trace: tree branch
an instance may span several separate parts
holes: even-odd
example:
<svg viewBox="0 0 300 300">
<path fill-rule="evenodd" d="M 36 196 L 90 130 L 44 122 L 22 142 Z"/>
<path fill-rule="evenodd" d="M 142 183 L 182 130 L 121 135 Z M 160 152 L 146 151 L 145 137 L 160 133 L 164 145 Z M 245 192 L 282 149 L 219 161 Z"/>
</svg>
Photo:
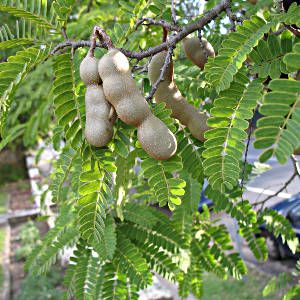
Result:
<svg viewBox="0 0 300 300">
<path fill-rule="evenodd" d="M 232 31 L 236 31 L 236 26 L 235 21 L 233 17 L 234 16 L 230 7 L 229 7 L 226 9 L 226 13 L 229 19 L 231 26 L 230 30 Z"/>
<path fill-rule="evenodd" d="M 124 55 L 130 58 L 134 58 L 140 60 L 147 57 L 151 56 L 164 50 L 168 50 L 172 46 L 179 42 L 188 35 L 196 30 L 201 29 L 209 23 L 218 16 L 222 12 L 226 10 L 230 6 L 231 2 L 230 0 L 223 0 L 223 1 L 205 14 L 202 18 L 195 22 L 191 24 L 184 26 L 178 33 L 173 36 L 167 41 L 159 45 L 147 49 L 139 52 L 126 50 L 127 49 L 119 48 L 119 49 Z M 67 41 L 56 46 L 50 54 L 54 54 L 58 51 L 66 47 L 70 46 L 76 49 L 82 47 L 91 47 L 91 41 L 78 41 L 80 42 Z M 101 44 L 97 44 L 97 47 L 100 47 L 108 49 L 110 45 L 106 44 L 107 41 L 102 40 Z M 100 30 L 104 31 L 103 29 Z M 97 28 L 100 29 L 100 27 Z"/>
<path fill-rule="evenodd" d="M 177 26 L 176 25 L 177 23 L 176 14 L 176 0 L 172 0 L 171 9 L 172 15 L 172 19 L 173 25 Z"/>
<path fill-rule="evenodd" d="M 150 26 L 152 25 L 156 26 L 160 26 L 164 28 L 168 31 L 179 31 L 182 29 L 178 26 L 177 25 L 173 25 L 164 20 L 155 20 L 151 18 L 145 18 L 147 17 L 140 19 L 139 19 L 136 24 L 135 26 L 136 30 L 140 25 Z M 145 23 L 146 22 L 148 23 Z"/>
<path fill-rule="evenodd" d="M 66 27 L 64 26 L 62 26 L 61 31 L 64 39 L 67 40 L 68 40 L 68 37 L 66 31 Z"/>
<path fill-rule="evenodd" d="M 160 75 L 156 82 L 152 85 L 151 90 L 149 93 L 149 94 L 146 99 L 148 101 L 150 101 L 153 97 L 159 85 L 163 80 L 164 82 L 164 78 L 166 71 L 172 60 L 173 51 L 175 47 L 175 45 L 173 45 L 169 47 L 165 60 L 163 67 L 162 67 Z"/>
<path fill-rule="evenodd" d="M 90 12 L 93 5 L 93 0 L 89 0 L 88 5 L 87 3 L 86 13 L 89 13 Z"/>
<path fill-rule="evenodd" d="M 248 157 L 249 148 L 252 134 L 254 129 L 254 118 L 255 112 L 254 110 L 253 116 L 249 124 L 248 134 L 246 147 L 245 152 L 243 165 L 242 176 L 240 187 L 242 192 L 243 192 L 245 180 L 246 172 L 246 168 Z M 243 196 L 242 199 L 243 201 Z"/>
<path fill-rule="evenodd" d="M 281 28 L 274 32 L 269 33 L 272 35 L 276 35 L 277 36 L 284 32 L 284 31 L 288 29 L 284 26 L 284 27 Z"/>
</svg>

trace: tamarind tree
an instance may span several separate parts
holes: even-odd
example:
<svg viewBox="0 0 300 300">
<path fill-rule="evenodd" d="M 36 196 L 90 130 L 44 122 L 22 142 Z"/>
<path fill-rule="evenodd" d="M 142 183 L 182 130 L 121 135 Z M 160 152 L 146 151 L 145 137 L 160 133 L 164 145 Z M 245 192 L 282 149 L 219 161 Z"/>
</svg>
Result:
<svg viewBox="0 0 300 300">
<path fill-rule="evenodd" d="M 257 259 L 267 259 L 267 248 L 263 237 L 257 238 L 260 225 L 268 221 L 268 228 L 287 243 L 296 252 L 297 240 L 289 222 L 272 210 L 262 207 L 258 211 L 243 195 L 245 182 L 251 174 L 251 166 L 247 161 L 247 151 L 252 136 L 255 148 L 264 150 L 259 158 L 264 163 L 273 156 L 283 165 L 300 147 L 300 83 L 299 79 L 300 59 L 300 8 L 295 1 L 231 1 L 227 0 L 199 1 L 126 0 L 122 1 L 91 0 L 81 1 L 70 0 L 40 1 L 0 0 L 1 20 L 5 20 L 0 29 L 0 70 L 1 148 L 21 141 L 29 148 L 42 139 L 59 153 L 49 183 L 49 190 L 59 212 L 55 224 L 27 261 L 27 270 L 39 275 L 47 272 L 66 248 L 72 248 L 73 252 L 65 275 L 66 299 L 73 296 L 77 299 L 137 299 L 137 292 L 151 284 L 153 271 L 177 284 L 182 298 L 192 293 L 199 299 L 202 294 L 202 272 L 209 271 L 225 279 L 230 275 L 240 280 L 248 271 L 239 253 L 234 251 L 230 235 L 225 226 L 210 220 L 208 208 L 201 215 L 197 210 L 204 179 L 208 181 L 207 196 L 214 201 L 214 212 L 225 212 L 237 221 L 240 233 Z M 79 67 L 90 48 L 99 60 L 112 47 L 128 59 L 137 89 L 132 87 L 132 78 L 113 80 L 106 86 L 100 102 L 85 103 L 86 85 L 80 80 Z M 123 122 L 122 114 L 134 118 L 137 93 L 142 93 L 147 100 L 147 116 L 152 114 L 149 130 L 159 122 L 164 123 L 177 142 L 177 150 L 170 159 L 156 160 L 143 149 L 136 128 Z M 104 117 L 108 115 L 100 106 L 105 96 L 110 101 L 108 93 L 124 91 L 119 87 L 123 79 L 127 82 L 126 87 L 129 91 L 124 106 L 116 110 L 120 118 L 108 126 L 113 139 L 104 147 L 93 147 L 85 137 L 86 116 L 88 109 Z M 147 71 L 151 57 L 164 52 L 158 72 L 150 82 Z M 207 122 L 201 125 L 196 117 L 188 118 L 198 110 L 209 115 Z M 88 124 L 93 139 L 101 130 L 96 122 Z M 256 110 L 262 115 L 253 133 L 253 117 Z M 195 40 L 189 45 L 186 41 L 184 53 L 181 42 L 189 35 Z M 167 206 L 172 212 L 171 216 L 164 214 L 158 207 Z M 175 109 L 177 95 L 185 103 Z M 209 41 L 211 49 L 208 54 L 205 48 Z M 164 136 L 155 136 L 156 140 L 164 141 Z M 194 57 L 202 59 L 199 63 L 194 63 Z M 202 51 L 199 57 L 195 51 Z"/>
</svg>

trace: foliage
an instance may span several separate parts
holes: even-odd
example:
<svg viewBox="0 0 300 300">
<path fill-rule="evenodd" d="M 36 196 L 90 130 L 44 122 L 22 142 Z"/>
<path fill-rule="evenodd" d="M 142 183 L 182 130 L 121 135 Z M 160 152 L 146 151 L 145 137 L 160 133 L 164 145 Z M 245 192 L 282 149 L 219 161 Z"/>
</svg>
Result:
<svg viewBox="0 0 300 300">
<path fill-rule="evenodd" d="M 232 277 L 240 279 L 248 272 L 245 264 L 234 248 L 231 238 L 225 226 L 211 218 L 207 207 L 201 215 L 197 210 L 204 179 L 210 183 L 204 192 L 214 203 L 214 212 L 225 212 L 236 221 L 238 230 L 257 259 L 267 260 L 267 248 L 263 238 L 258 238 L 261 224 L 266 222 L 269 230 L 285 239 L 291 245 L 296 246 L 293 230 L 283 217 L 270 210 L 265 210 L 258 214 L 247 199 L 243 199 L 243 185 L 250 175 L 251 167 L 243 161 L 254 113 L 257 109 L 263 116 L 258 122 L 254 134 L 254 146 L 264 151 L 259 160 L 266 161 L 274 155 L 281 164 L 300 146 L 299 105 L 300 82 L 295 80 L 295 73 L 299 68 L 299 39 L 287 30 L 281 30 L 284 25 L 300 26 L 300 8 L 293 4 L 285 14 L 272 6 L 272 1 L 261 1 L 256 5 L 240 0 L 231 5 L 233 13 L 246 19 L 237 25 L 236 32 L 229 32 L 232 25 L 223 11 L 200 31 L 215 46 L 216 58 L 210 58 L 203 72 L 188 62 L 178 44 L 174 52 L 176 83 L 189 102 L 202 110 L 206 110 L 211 114 L 207 123 L 211 128 L 206 133 L 204 143 L 194 139 L 188 130 L 171 117 L 171 111 L 162 104 L 148 103 L 154 114 L 165 123 L 176 136 L 178 147 L 176 155 L 167 161 L 157 161 L 147 156 L 138 143 L 136 129 L 117 120 L 113 140 L 104 148 L 91 147 L 84 138 L 85 116 L 84 96 L 86 88 L 79 78 L 79 65 L 87 49 L 66 47 L 54 48 L 60 43 L 89 39 L 94 25 L 101 25 L 111 37 L 115 45 L 133 51 L 138 51 L 161 44 L 161 28 L 157 26 L 134 26 L 140 17 L 150 17 L 172 23 L 171 1 L 152 0 L 126 1 L 78 1 L 68 0 L 46 1 L 10 1 L 0 0 L 0 10 L 4 23 L 0 30 L 0 87 L 1 133 L 0 150 L 22 139 L 26 148 L 33 147 L 40 138 L 55 149 L 58 154 L 49 183 L 53 199 L 58 208 L 58 216 L 54 226 L 28 258 L 26 268 L 35 275 L 48 274 L 65 249 L 71 249 L 72 253 L 65 277 L 66 292 L 63 298 L 90 299 L 137 299 L 137 292 L 152 283 L 152 271 L 179 284 L 180 296 L 185 297 L 191 292 L 199 299 L 203 294 L 203 272 L 212 272 L 221 279 Z M 186 0 L 177 4 L 176 11 L 178 25 L 191 24 L 199 19 L 199 11 L 194 1 Z M 146 94 L 150 91 L 149 81 L 144 71 L 149 59 L 130 60 L 132 66 L 137 65 L 134 77 L 141 90 Z M 206 1 L 201 7 L 205 13 L 216 6 L 221 1 Z M 95 54 L 100 58 L 106 50 L 97 48 Z M 30 274 L 29 287 L 34 283 Z M 169 217 L 160 210 L 169 212 Z"/>
<path fill-rule="evenodd" d="M 18 260 L 23 260 L 27 258 L 32 252 L 35 247 L 40 243 L 40 236 L 39 231 L 35 224 L 31 221 L 29 221 L 21 227 L 19 235 L 17 238 L 18 239 L 20 243 L 20 247 L 18 247 L 15 251 L 15 259 Z"/>
<path fill-rule="evenodd" d="M 277 276 L 272 277 L 264 288 L 263 292 L 262 293 L 264 297 L 272 296 L 276 293 L 281 290 L 285 291 L 283 298 L 283 300 L 291 300 L 296 299 L 299 297 L 300 293 L 300 286 L 296 285 L 291 287 L 291 284 L 290 284 L 293 280 L 296 281 L 300 274 L 300 262 L 298 259 L 295 273 L 293 274 L 285 273 L 281 273 L 280 275 L 276 277 Z"/>
<path fill-rule="evenodd" d="M 265 116 L 259 120 L 258 126 L 259 126 L 255 133 L 256 140 L 254 146 L 259 149 L 267 149 L 260 155 L 260 161 L 264 162 L 274 155 L 280 163 L 285 163 L 290 155 L 300 146 L 299 137 L 298 125 L 297 121 L 299 117 L 299 113 L 298 104 L 300 100 L 299 96 L 300 88 L 300 81 L 281 79 L 273 79 L 268 86 L 271 91 L 263 97 L 263 104 L 260 108 L 260 112 Z"/>
<path fill-rule="evenodd" d="M 29 275 L 24 280 L 21 285 L 20 291 L 13 300 L 19 300 L 26 299 L 33 300 L 44 299 L 42 298 L 57 300 L 61 299 L 61 292 L 58 287 L 61 283 L 62 275 L 60 272 L 59 268 L 56 267 L 49 273 L 45 277 Z"/>
<path fill-rule="evenodd" d="M 202 300 L 218 300 L 220 299 L 219 295 L 222 295 L 222 299 L 227 300 L 237 299 L 244 300 L 281 300 L 283 296 L 284 292 L 282 288 L 277 289 L 276 293 L 268 295 L 264 298 L 262 295 L 262 292 L 266 284 L 270 280 L 270 276 L 258 272 L 254 269 L 249 269 L 249 273 L 247 275 L 244 280 L 238 281 L 231 280 L 223 281 L 215 276 L 214 274 L 203 274 L 204 287 L 205 286 Z"/>
<path fill-rule="evenodd" d="M 27 177 L 26 171 L 23 167 L 9 164 L 2 164 L 0 168 L 0 185 L 5 185 L 6 183 L 13 182 L 24 179 Z"/>
</svg>

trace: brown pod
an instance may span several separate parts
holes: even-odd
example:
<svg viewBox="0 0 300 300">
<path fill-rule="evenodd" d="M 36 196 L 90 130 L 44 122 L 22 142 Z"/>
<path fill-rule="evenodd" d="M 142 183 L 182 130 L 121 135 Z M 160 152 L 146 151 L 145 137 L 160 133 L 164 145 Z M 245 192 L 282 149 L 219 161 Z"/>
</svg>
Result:
<svg viewBox="0 0 300 300">
<path fill-rule="evenodd" d="M 87 141 L 92 145 L 98 147 L 103 147 L 112 139 L 113 135 L 113 125 L 115 121 L 116 117 L 114 110 L 110 104 L 105 98 L 102 85 L 100 83 L 100 77 L 98 71 L 98 59 L 88 54 L 81 63 L 80 68 L 80 76 L 82 80 L 87 86 L 85 97 L 86 120 L 85 129 L 85 136 Z"/>
<path fill-rule="evenodd" d="M 210 128 L 206 124 L 208 117 L 205 113 L 198 112 L 196 108 L 192 105 L 187 102 L 180 92 L 175 83 L 173 77 L 173 62 L 171 62 L 167 68 L 165 73 L 164 80 L 159 84 L 154 96 L 157 103 L 165 102 L 168 109 L 172 109 L 172 116 L 180 121 L 184 125 L 188 127 L 194 137 L 201 141 L 204 141 L 204 132 Z M 153 85 L 158 79 L 160 75 L 161 70 L 164 64 L 167 53 L 168 52 L 164 51 L 153 56 L 151 60 L 148 68 L 148 72 L 149 78 Z"/>
<path fill-rule="evenodd" d="M 85 99 L 86 113 L 85 136 L 88 142 L 92 145 L 98 147 L 102 147 L 106 145 L 112 139 L 113 135 L 113 122 L 109 121 L 109 116 L 111 105 L 107 101 L 104 96 L 103 87 L 100 85 L 89 85 L 86 92 Z"/>
<path fill-rule="evenodd" d="M 82 61 L 80 65 L 80 75 L 81 79 L 85 84 L 87 86 L 94 84 L 99 84 L 100 82 L 100 77 L 97 71 L 98 61 L 100 61 L 96 58 L 88 54 Z"/>
<path fill-rule="evenodd" d="M 203 70 L 206 63 L 208 59 L 208 57 L 215 57 L 215 53 L 214 49 L 210 43 L 204 38 L 202 38 L 200 43 L 200 41 L 198 37 L 196 38 L 184 38 L 183 41 L 183 48 L 186 55 L 191 61 L 201 69 Z"/>
<path fill-rule="evenodd" d="M 107 54 L 102 57 L 99 62 L 98 67 L 99 74 L 103 82 L 104 93 L 106 98 L 114 107 L 120 119 L 127 124 L 137 127 L 139 141 L 143 149 L 152 157 L 159 160 L 166 160 L 175 154 L 177 147 L 176 137 L 173 134 L 162 121 L 153 115 L 145 99 L 141 94 L 131 74 L 129 63 L 125 55 L 116 49 L 110 49 Z"/>
</svg>

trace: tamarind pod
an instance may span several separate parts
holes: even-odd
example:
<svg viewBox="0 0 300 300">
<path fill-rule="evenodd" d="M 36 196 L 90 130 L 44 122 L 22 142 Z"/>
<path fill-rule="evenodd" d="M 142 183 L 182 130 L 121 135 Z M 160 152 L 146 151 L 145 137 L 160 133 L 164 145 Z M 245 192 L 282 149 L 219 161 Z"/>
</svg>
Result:
<svg viewBox="0 0 300 300">
<path fill-rule="evenodd" d="M 183 41 L 183 48 L 186 55 L 191 61 L 201 69 L 203 70 L 204 66 L 207 62 L 209 56 L 214 57 L 215 57 L 215 53 L 214 49 L 210 43 L 204 38 L 202 38 L 200 43 L 200 41 L 198 37 L 196 38 L 184 38 Z"/>
<path fill-rule="evenodd" d="M 113 125 L 116 119 L 116 115 L 115 111 L 105 98 L 102 85 L 100 85 L 100 77 L 98 71 L 98 59 L 88 53 L 88 54 L 82 61 L 80 65 L 80 76 L 82 80 L 87 86 L 85 97 L 86 120 L 85 129 L 85 137 L 90 144 L 97 147 L 103 147 L 112 139 L 113 133 Z"/>
<path fill-rule="evenodd" d="M 176 140 L 174 136 L 171 132 L 166 133 L 166 125 L 159 119 L 152 114 L 149 114 L 146 118 L 141 124 L 138 128 L 138 138 L 144 150 L 152 157 L 158 160 L 164 160 L 169 159 L 171 155 L 175 153 L 176 149 Z"/>
<path fill-rule="evenodd" d="M 87 86 L 93 84 L 99 84 L 100 82 L 100 77 L 98 73 L 98 59 L 92 56 L 87 55 L 82 61 L 80 65 L 80 75 L 81 79 L 85 84 Z"/>
<path fill-rule="evenodd" d="M 171 62 L 167 68 L 166 73 L 164 77 L 164 81 L 159 84 L 157 89 L 154 95 L 157 103 L 166 102 L 166 107 L 172 110 L 172 116 L 180 121 L 184 125 L 188 127 L 193 136 L 201 141 L 204 141 L 204 132 L 210 128 L 206 124 L 208 117 L 205 113 L 198 112 L 196 108 L 192 105 L 186 101 L 186 100 L 182 95 L 174 82 L 173 75 L 173 62 Z M 160 75 L 161 69 L 163 67 L 167 53 L 168 52 L 164 51 L 153 56 L 148 67 L 148 72 L 149 78 L 152 84 L 156 82 Z"/>
<path fill-rule="evenodd" d="M 110 112 L 111 106 L 106 100 L 104 94 L 102 85 L 88 85 L 85 97 L 86 115 L 85 136 L 88 142 L 92 145 L 98 147 L 103 147 L 112 139 L 113 135 L 113 122 L 109 121 L 108 117 Z"/>
<path fill-rule="evenodd" d="M 177 145 L 176 138 L 163 122 L 153 115 L 145 99 L 140 92 L 131 74 L 129 63 L 125 55 L 116 49 L 110 49 L 107 54 L 100 59 L 98 66 L 99 75 L 103 82 L 103 86 L 105 97 L 114 107 L 120 119 L 127 124 L 137 127 L 139 141 L 143 149 L 152 157 L 159 160 L 164 160 L 169 158 L 176 153 Z"/>
<path fill-rule="evenodd" d="M 151 111 L 147 103 L 140 93 L 132 77 L 127 74 L 117 74 L 114 76 L 105 77 L 107 79 L 103 81 L 103 86 L 105 93 L 105 95 L 108 100 L 114 107 L 117 112 L 118 117 L 125 123 L 137 127 L 144 120 Z"/>
</svg>

